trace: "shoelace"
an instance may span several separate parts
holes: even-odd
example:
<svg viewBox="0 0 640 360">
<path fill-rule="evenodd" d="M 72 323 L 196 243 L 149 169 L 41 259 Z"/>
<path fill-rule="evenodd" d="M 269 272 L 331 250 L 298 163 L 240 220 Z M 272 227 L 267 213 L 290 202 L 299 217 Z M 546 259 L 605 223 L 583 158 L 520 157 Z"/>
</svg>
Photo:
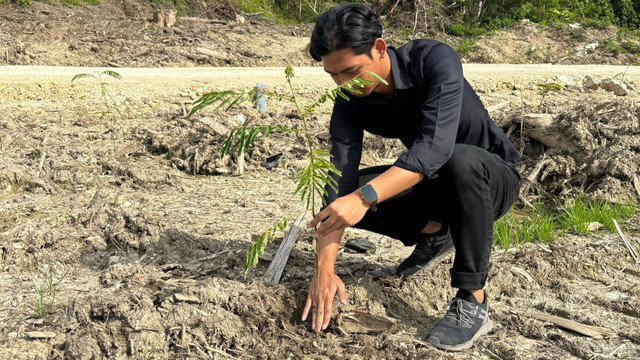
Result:
<svg viewBox="0 0 640 360">
<path fill-rule="evenodd" d="M 460 299 L 456 298 L 450 302 L 446 305 L 450 308 L 444 316 L 445 318 L 447 317 L 459 322 L 460 325 L 466 327 L 470 327 L 476 322 L 471 319 L 471 315 L 473 315 L 475 311 L 467 310 L 465 309 L 463 301 Z"/>
</svg>

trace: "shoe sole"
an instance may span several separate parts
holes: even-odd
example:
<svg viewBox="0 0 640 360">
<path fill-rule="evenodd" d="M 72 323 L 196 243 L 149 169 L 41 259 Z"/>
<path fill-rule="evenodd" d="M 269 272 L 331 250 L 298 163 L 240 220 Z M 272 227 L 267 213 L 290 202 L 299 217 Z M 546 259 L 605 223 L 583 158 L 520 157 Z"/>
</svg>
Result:
<svg viewBox="0 0 640 360">
<path fill-rule="evenodd" d="M 443 350 L 452 351 L 460 351 L 465 350 L 470 348 L 474 345 L 478 338 L 488 333 L 492 330 L 492 323 L 489 318 L 485 325 L 484 323 L 472 339 L 464 343 L 456 345 L 452 345 L 440 344 L 438 339 L 432 337 L 426 340 L 436 347 Z"/>
<path fill-rule="evenodd" d="M 423 266 L 417 266 L 413 272 L 409 272 L 405 271 L 405 273 L 401 274 L 396 274 L 397 277 L 403 278 L 407 278 L 421 271 L 429 270 L 438 265 L 443 258 L 453 252 L 455 248 L 452 242 L 450 247 L 440 253 L 429 262 Z"/>
</svg>

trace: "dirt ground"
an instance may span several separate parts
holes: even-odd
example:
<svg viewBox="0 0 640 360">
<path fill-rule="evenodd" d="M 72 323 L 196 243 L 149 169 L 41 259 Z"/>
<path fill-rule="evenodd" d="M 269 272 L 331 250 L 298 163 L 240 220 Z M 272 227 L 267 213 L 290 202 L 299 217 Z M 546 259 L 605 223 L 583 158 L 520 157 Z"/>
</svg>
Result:
<svg viewBox="0 0 640 360">
<path fill-rule="evenodd" d="M 98 359 L 102 358 L 179 359 L 635 359 L 640 358 L 640 264 L 634 261 L 619 235 L 601 230 L 586 236 L 560 233 L 552 244 L 528 244 L 505 251 L 495 247 L 487 288 L 494 330 L 468 351 L 447 354 L 421 341 L 441 315 L 455 291 L 448 286 L 452 255 L 431 271 L 403 281 L 391 276 L 396 265 L 412 251 L 395 240 L 359 230 L 347 230 L 346 240 L 367 239 L 374 245 L 364 254 L 345 247 L 339 253 L 336 270 L 346 284 L 349 305 L 340 306 L 327 332 L 315 336 L 300 318 L 314 259 L 311 234 L 305 231 L 293 250 L 279 286 L 266 286 L 261 279 L 284 234 L 269 245 L 257 268 L 242 278 L 243 255 L 251 239 L 279 219 L 296 214 L 301 205 L 293 193 L 294 179 L 303 162 L 303 150 L 295 137 L 275 136 L 257 142 L 246 154 L 246 171 L 241 175 L 232 175 L 236 159 L 219 157 L 224 131 L 246 122 L 293 125 L 298 121 L 289 103 L 270 100 L 265 115 L 245 104 L 227 113 L 200 112 L 186 119 L 193 100 L 211 90 L 252 88 L 258 81 L 271 85 L 276 94 L 285 94 L 283 62 L 296 66 L 295 88 L 304 104 L 331 88 L 330 79 L 304 55 L 307 29 L 275 26 L 252 20 L 221 24 L 179 19 L 174 30 L 153 25 L 151 8 L 135 8 L 136 3 L 108 1 L 96 8 L 54 7 L 39 2 L 30 8 L 0 7 L 0 60 L 11 66 L 0 66 L 0 303 L 0 359 Z M 640 199 L 640 109 L 637 104 L 640 75 L 638 67 L 591 65 L 466 65 L 464 71 L 498 125 L 506 131 L 523 154 L 521 207 L 539 194 L 571 197 L 581 193 L 613 200 Z M 403 150 L 398 142 L 368 136 L 363 161 L 366 166 L 390 162 Z M 535 318 L 535 312 L 553 315 L 583 324 L 607 329 L 600 338 L 588 337 Z M 326 131 L 331 110 L 327 104 L 311 120 L 311 132 L 319 147 L 329 148 Z M 588 74 L 599 84 L 606 78 L 620 78 L 630 92 L 622 97 L 602 88 L 591 90 L 582 84 Z M 123 80 L 108 79 L 106 100 L 101 96 L 99 83 L 93 79 L 70 80 L 77 73 L 96 74 L 110 66 Z M 548 129 L 556 143 L 530 123 L 523 127 L 525 114 L 554 114 Z M 620 224 L 633 246 L 640 250 L 640 227 L 637 216 Z M 54 300 L 46 293 L 39 311 L 37 290 L 44 286 L 50 268 L 53 280 L 60 279 Z M 198 62 L 180 54 L 196 54 L 200 45 L 234 60 L 226 63 L 214 56 Z M 279 165 L 269 171 L 259 165 L 266 157 L 283 152 Z M 540 84 L 565 84 L 563 90 L 542 96 Z M 201 67 L 228 64 L 244 68 Z"/>
</svg>

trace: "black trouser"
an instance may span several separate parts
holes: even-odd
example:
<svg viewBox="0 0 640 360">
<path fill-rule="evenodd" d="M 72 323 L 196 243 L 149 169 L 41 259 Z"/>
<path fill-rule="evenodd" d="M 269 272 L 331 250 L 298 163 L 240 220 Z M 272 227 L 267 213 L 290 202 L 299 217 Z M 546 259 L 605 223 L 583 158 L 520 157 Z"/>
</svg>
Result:
<svg viewBox="0 0 640 360">
<path fill-rule="evenodd" d="M 493 222 L 505 214 L 518 197 L 520 185 L 520 176 L 515 168 L 504 163 L 498 156 L 478 147 L 464 144 L 456 144 L 450 160 L 437 171 L 438 177 L 434 179 L 425 179 L 411 188 L 379 204 L 377 212 L 367 211 L 365 216 L 355 227 L 375 232 L 400 240 L 407 246 L 414 245 L 417 241 L 429 237 L 421 232 L 431 219 L 449 226 L 456 250 L 454 264 L 450 271 L 452 287 L 470 290 L 483 289 L 487 276 L 493 238 Z M 391 166 L 378 166 L 360 170 L 360 187 L 389 168 Z"/>
</svg>

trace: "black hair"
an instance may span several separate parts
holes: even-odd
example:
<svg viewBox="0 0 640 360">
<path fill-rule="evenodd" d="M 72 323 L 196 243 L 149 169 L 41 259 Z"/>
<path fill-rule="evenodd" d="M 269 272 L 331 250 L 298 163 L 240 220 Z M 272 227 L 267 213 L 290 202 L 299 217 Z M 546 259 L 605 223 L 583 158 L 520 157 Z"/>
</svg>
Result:
<svg viewBox="0 0 640 360">
<path fill-rule="evenodd" d="M 348 3 L 333 8 L 325 12 L 318 17 L 310 41 L 309 51 L 313 59 L 320 62 L 322 57 L 334 51 L 349 48 L 353 49 L 356 55 L 366 54 L 371 57 L 370 51 L 376 39 L 382 37 L 382 27 L 380 21 L 379 15 L 369 7 L 363 4 L 353 3 Z"/>
</svg>

